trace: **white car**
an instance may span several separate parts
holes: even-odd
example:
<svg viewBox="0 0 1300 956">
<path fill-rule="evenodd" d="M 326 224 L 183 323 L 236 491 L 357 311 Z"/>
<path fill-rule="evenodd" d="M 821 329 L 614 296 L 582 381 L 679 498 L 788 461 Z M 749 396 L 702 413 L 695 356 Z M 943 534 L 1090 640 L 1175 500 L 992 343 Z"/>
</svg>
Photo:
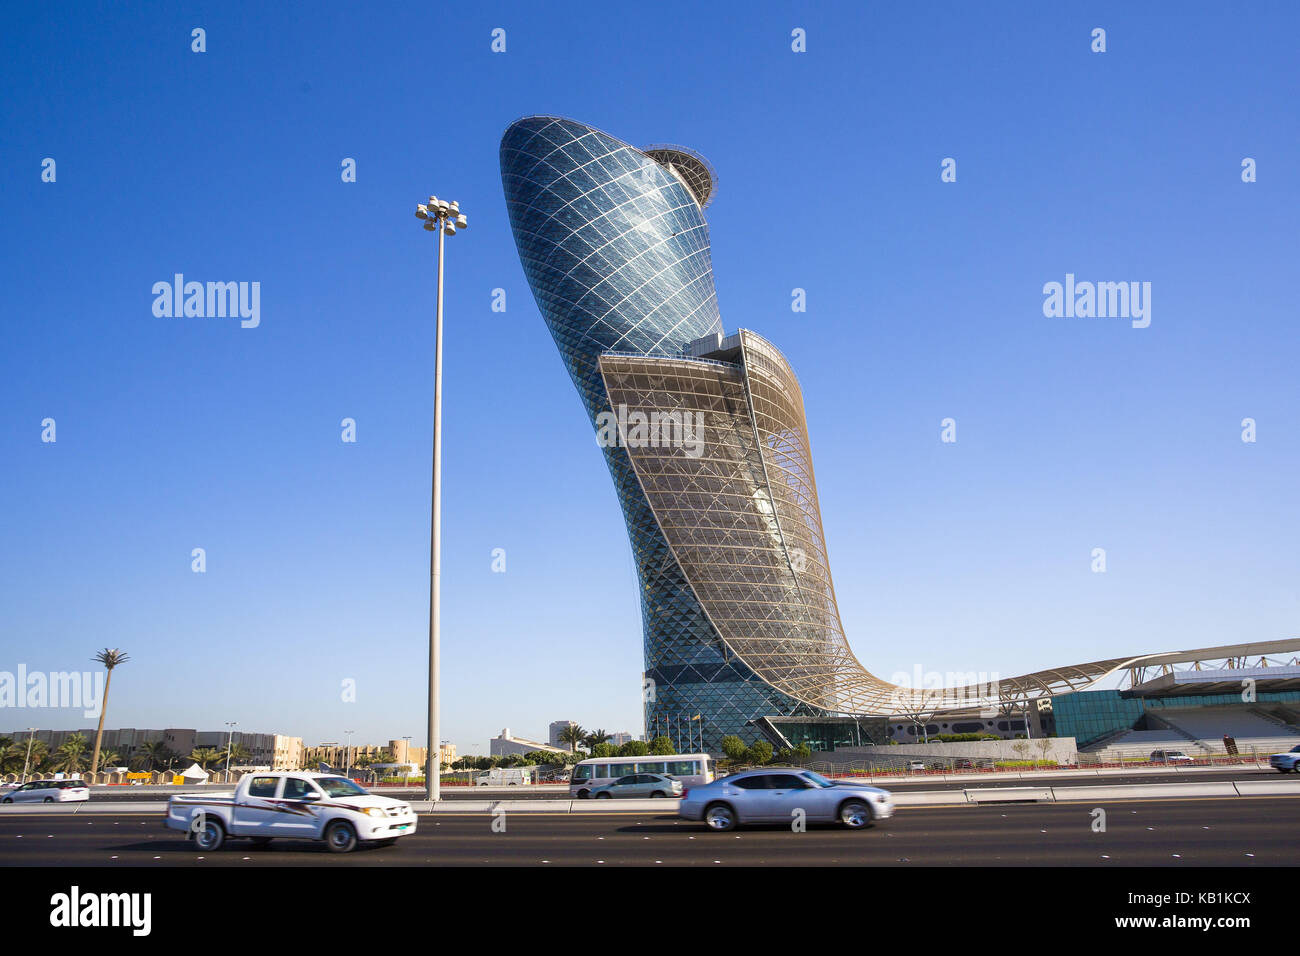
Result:
<svg viewBox="0 0 1300 956">
<path fill-rule="evenodd" d="M 7 804 L 26 802 L 39 802 L 48 803 L 85 801 L 89 799 L 89 789 L 83 780 L 76 779 L 65 780 L 41 780 L 28 782 L 6 792 L 0 802 Z"/>
<path fill-rule="evenodd" d="M 192 835 L 198 849 L 209 852 L 219 849 L 228 838 L 249 838 L 261 846 L 277 838 L 324 841 L 331 852 L 349 852 L 363 842 L 385 846 L 416 831 L 416 816 L 408 802 L 371 794 L 348 778 L 339 775 L 302 772 L 269 772 L 244 775 L 233 793 L 178 794 L 169 800 L 164 826 Z"/>
<path fill-rule="evenodd" d="M 1300 746 L 1296 746 L 1290 751 L 1271 755 L 1269 759 L 1270 766 L 1282 773 L 1291 772 L 1300 772 Z"/>
<path fill-rule="evenodd" d="M 1184 752 L 1176 750 L 1157 750 L 1150 753 L 1150 762 L 1165 763 L 1190 763 L 1194 760 Z"/>
</svg>

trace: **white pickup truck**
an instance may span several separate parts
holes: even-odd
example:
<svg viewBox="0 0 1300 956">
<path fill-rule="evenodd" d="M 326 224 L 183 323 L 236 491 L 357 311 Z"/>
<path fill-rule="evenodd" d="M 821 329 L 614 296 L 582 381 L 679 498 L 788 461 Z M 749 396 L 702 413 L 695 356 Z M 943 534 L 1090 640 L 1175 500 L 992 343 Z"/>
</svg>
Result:
<svg viewBox="0 0 1300 956">
<path fill-rule="evenodd" d="M 250 838 L 261 846 L 276 838 L 324 841 L 331 852 L 350 852 L 362 841 L 385 845 L 416 831 L 416 816 L 408 803 L 391 798 L 373 795 L 345 776 L 304 772 L 250 773 L 241 779 L 233 793 L 184 793 L 170 797 L 164 825 L 192 836 L 199 850 L 215 851 L 229 838 Z"/>
</svg>

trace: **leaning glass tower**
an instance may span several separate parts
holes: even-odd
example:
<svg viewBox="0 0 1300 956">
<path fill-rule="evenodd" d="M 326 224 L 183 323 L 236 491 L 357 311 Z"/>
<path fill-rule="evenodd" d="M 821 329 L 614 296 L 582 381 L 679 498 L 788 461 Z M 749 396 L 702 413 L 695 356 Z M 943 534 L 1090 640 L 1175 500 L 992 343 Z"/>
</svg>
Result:
<svg viewBox="0 0 1300 956">
<path fill-rule="evenodd" d="M 673 148 L 638 150 L 599 130 L 566 119 L 540 116 L 523 118 L 508 128 L 499 147 L 502 178 L 513 232 L 526 276 L 565 365 L 592 419 L 614 407 L 601 368 L 601 356 L 681 358 L 692 342 L 722 331 L 712 274 L 708 226 L 702 214 L 714 184 L 706 163 L 689 151 Z M 735 733 L 750 742 L 760 737 L 749 721 L 764 715 L 813 715 L 822 712 L 775 689 L 729 650 L 695 594 L 663 532 L 625 446 L 603 448 L 627 524 L 640 585 L 645 657 L 645 717 L 647 734 L 671 736 L 679 749 L 720 750 L 721 736 Z"/>
<path fill-rule="evenodd" d="M 598 434 L 607 438 L 610 413 L 618 417 L 617 440 L 600 442 L 624 512 L 640 582 L 644 634 L 647 732 L 672 737 L 679 751 L 703 748 L 717 754 L 723 735 L 790 742 L 772 718 L 854 719 L 855 715 L 923 715 L 994 707 L 1006 714 L 1041 698 L 1086 688 L 1145 657 L 1116 658 L 1060 667 L 995 682 L 920 688 L 896 686 L 869 673 L 853 655 L 842 628 L 829 567 L 800 384 L 777 347 L 748 329 L 724 337 L 711 271 L 708 229 L 703 214 L 717 181 L 706 160 L 681 147 L 634 148 L 600 131 L 566 119 L 530 116 L 510 126 L 499 155 L 512 229 L 531 289 Z M 647 441 L 641 424 L 658 416 L 695 424 L 689 441 Z"/>
</svg>

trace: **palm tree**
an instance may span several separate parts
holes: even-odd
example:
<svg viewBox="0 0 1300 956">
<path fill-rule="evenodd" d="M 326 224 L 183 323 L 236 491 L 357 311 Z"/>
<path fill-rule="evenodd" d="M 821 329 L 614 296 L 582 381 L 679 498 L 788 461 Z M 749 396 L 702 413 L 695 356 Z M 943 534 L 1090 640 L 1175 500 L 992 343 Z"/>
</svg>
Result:
<svg viewBox="0 0 1300 956">
<path fill-rule="evenodd" d="M 210 764 L 216 763 L 224 759 L 224 750 L 211 747 L 195 748 L 188 757 L 202 769 L 207 770 Z"/>
<path fill-rule="evenodd" d="M 148 741 L 141 745 L 133 760 L 138 765 L 143 764 L 150 773 L 159 765 L 169 765 L 174 760 L 174 756 L 162 740 Z"/>
<path fill-rule="evenodd" d="M 605 743 L 609 740 L 611 735 L 602 728 L 594 730 L 586 735 L 583 739 L 589 750 L 600 744 Z"/>
<path fill-rule="evenodd" d="M 93 659 L 103 665 L 107 671 L 107 677 L 104 690 L 103 698 L 100 703 L 100 712 L 91 761 L 90 769 L 91 773 L 95 773 L 98 767 L 103 729 L 107 706 L 107 701 L 112 672 L 119 665 L 129 660 L 129 656 L 118 649 L 105 648 L 94 655 Z"/>
<path fill-rule="evenodd" d="M 586 732 L 580 725 L 574 724 L 570 724 L 561 730 L 558 736 L 561 741 L 570 744 L 572 752 L 576 752 L 579 745 L 585 741 L 586 736 Z"/>
<path fill-rule="evenodd" d="M 67 772 L 77 772 L 81 770 L 83 764 L 87 741 L 84 735 L 78 732 L 71 735 L 66 740 L 55 752 L 50 762 L 55 769 Z"/>
<path fill-rule="evenodd" d="M 120 763 L 120 754 L 115 750 L 106 750 L 99 755 L 103 765 L 117 767 Z"/>
<path fill-rule="evenodd" d="M 36 774 L 49 759 L 49 751 L 48 744 L 42 740 L 30 740 L 24 741 L 17 741 L 13 746 L 15 757 L 13 766 L 15 770 L 22 768 L 25 773 Z"/>
<path fill-rule="evenodd" d="M 251 759 L 252 755 L 251 751 L 244 745 L 240 742 L 234 742 L 230 747 L 222 749 L 222 756 L 223 766 L 228 763 L 231 767 L 246 763 Z"/>
</svg>

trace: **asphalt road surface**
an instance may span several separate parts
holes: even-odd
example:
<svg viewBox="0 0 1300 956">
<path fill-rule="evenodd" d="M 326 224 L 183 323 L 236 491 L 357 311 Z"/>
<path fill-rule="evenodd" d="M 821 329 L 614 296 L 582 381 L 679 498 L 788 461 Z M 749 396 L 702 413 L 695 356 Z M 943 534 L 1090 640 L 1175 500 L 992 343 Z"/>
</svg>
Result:
<svg viewBox="0 0 1300 956">
<path fill-rule="evenodd" d="M 1134 800 L 1099 804 L 1106 812 L 1106 832 L 1094 832 L 1093 802 L 1020 805 L 904 808 L 892 819 L 860 832 L 819 825 L 797 834 L 788 826 L 751 827 L 720 835 L 670 815 L 642 813 L 507 814 L 504 833 L 493 832 L 491 814 L 445 813 L 421 815 L 418 832 L 391 845 L 339 856 L 311 842 L 279 841 L 259 850 L 246 841 L 232 841 L 215 853 L 200 853 L 180 834 L 162 828 L 159 814 L 44 815 L 37 813 L 0 815 L 0 865 L 11 866 L 200 867 L 470 865 L 678 865 L 711 867 L 733 865 L 802 865 L 957 866 L 980 865 L 1086 866 L 1207 866 L 1296 865 L 1292 836 L 1300 826 L 1300 799 L 1291 796 L 1219 799 Z"/>
<path fill-rule="evenodd" d="M 873 784 L 895 792 L 958 790 L 986 787 L 1047 786 L 1057 787 L 1113 785 L 1143 785 L 1176 782 L 1207 782 L 1249 779 L 1275 779 L 1281 776 L 1271 768 L 1240 767 L 1216 771 L 1208 771 L 1065 776 L 1044 772 L 1041 777 L 1023 778 L 1000 774 L 982 775 L 978 778 L 953 781 L 938 775 L 921 775 L 905 780 L 886 780 Z M 567 788 L 549 786 L 539 789 L 528 785 L 508 788 L 443 787 L 441 793 L 444 800 L 568 799 Z M 118 801 L 165 800 L 171 793 L 159 788 L 102 787 L 93 789 L 92 801 Z M 425 791 L 421 788 L 382 787 L 372 790 L 376 794 L 411 800 L 423 800 Z M 212 789 L 233 789 L 233 785 L 216 784 Z"/>
</svg>

